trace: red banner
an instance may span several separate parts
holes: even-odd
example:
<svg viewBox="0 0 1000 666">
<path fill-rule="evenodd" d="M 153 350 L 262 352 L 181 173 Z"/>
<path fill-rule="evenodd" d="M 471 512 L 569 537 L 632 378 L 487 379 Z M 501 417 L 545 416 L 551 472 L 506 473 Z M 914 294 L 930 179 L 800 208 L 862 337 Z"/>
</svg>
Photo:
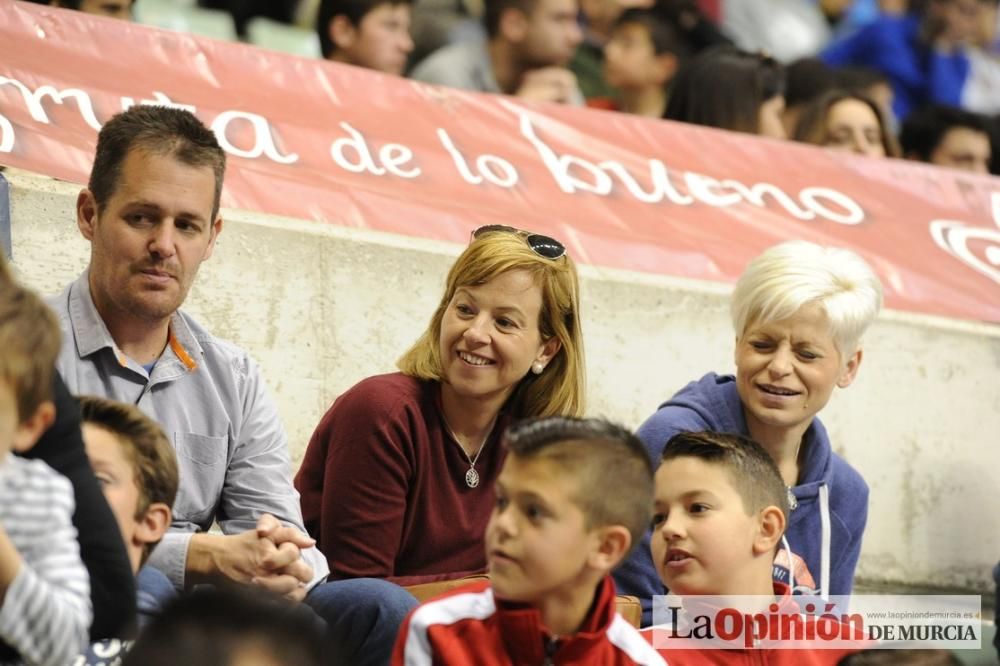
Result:
<svg viewBox="0 0 1000 666">
<path fill-rule="evenodd" d="M 0 0 L 0 162 L 80 183 L 87 179 L 99 125 L 115 113 L 136 103 L 174 104 L 189 108 L 214 130 L 230 156 L 223 206 L 464 243 L 475 225 L 506 223 L 556 236 L 583 263 L 716 281 L 734 281 L 748 260 L 773 243 L 792 238 L 852 247 L 868 259 L 884 281 L 889 308 L 1000 323 L 1000 181 L 903 161 L 868 159 L 802 145 L 600 111 L 521 102 L 516 99 L 439 88 L 334 63 L 314 61 L 33 4 Z"/>
</svg>

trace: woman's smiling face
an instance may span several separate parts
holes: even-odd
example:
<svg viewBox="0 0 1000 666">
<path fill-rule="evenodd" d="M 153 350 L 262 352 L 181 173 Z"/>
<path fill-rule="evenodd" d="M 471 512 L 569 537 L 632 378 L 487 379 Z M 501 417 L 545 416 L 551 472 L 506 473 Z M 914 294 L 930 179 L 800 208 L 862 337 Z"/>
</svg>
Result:
<svg viewBox="0 0 1000 666">
<path fill-rule="evenodd" d="M 458 287 L 441 321 L 440 350 L 444 383 L 460 397 L 497 398 L 503 402 L 530 370 L 535 361 L 546 364 L 559 347 L 551 341 L 547 344 L 542 340 L 539 325 L 542 303 L 542 289 L 529 272 L 518 269 L 503 273 L 483 284 Z"/>
<path fill-rule="evenodd" d="M 836 385 L 845 388 L 853 381 L 860 359 L 860 351 L 856 351 L 845 361 L 834 340 L 827 315 L 818 304 L 807 304 L 787 319 L 765 323 L 752 322 L 737 341 L 735 353 L 737 387 L 752 433 L 759 426 L 770 429 L 800 429 L 804 432 L 814 417 L 827 403 Z"/>
</svg>

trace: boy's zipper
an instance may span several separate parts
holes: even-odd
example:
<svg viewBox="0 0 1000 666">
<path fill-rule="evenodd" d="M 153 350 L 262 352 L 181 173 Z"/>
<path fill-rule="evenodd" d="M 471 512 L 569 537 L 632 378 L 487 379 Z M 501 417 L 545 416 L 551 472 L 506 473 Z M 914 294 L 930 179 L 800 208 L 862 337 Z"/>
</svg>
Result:
<svg viewBox="0 0 1000 666">
<path fill-rule="evenodd" d="M 544 666 L 556 666 L 553 658 L 559 647 L 559 641 L 557 637 L 545 638 L 545 643 L 544 647 L 545 655 Z"/>
</svg>

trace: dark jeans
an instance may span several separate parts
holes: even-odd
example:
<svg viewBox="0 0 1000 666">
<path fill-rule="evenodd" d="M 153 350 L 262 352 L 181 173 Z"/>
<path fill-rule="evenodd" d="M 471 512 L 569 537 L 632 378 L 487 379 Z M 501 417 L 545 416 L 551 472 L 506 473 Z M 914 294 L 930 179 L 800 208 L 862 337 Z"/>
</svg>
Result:
<svg viewBox="0 0 1000 666">
<path fill-rule="evenodd" d="M 311 590 L 305 601 L 327 623 L 330 640 L 334 653 L 327 663 L 348 664 L 363 666 L 383 666 L 389 663 L 395 641 L 401 625 L 409 611 L 418 604 L 417 600 L 402 587 L 380 579 L 361 578 L 322 583 Z"/>
<path fill-rule="evenodd" d="M 139 629 L 143 628 L 155 618 L 170 601 L 177 597 L 177 592 L 168 578 L 162 572 L 155 568 L 147 565 L 141 568 L 136 577 L 138 620 Z"/>
</svg>

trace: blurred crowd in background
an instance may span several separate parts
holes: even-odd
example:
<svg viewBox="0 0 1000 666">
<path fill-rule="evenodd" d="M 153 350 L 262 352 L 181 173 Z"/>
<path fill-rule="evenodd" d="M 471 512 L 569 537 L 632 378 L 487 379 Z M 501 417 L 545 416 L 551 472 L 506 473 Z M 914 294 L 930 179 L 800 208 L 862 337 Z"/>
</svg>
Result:
<svg viewBox="0 0 1000 666">
<path fill-rule="evenodd" d="M 50 4 L 317 57 L 451 87 L 610 110 L 805 142 L 876 157 L 900 157 L 981 173 L 1000 173 L 1000 55 L 997 0 L 51 0 Z"/>
</svg>

